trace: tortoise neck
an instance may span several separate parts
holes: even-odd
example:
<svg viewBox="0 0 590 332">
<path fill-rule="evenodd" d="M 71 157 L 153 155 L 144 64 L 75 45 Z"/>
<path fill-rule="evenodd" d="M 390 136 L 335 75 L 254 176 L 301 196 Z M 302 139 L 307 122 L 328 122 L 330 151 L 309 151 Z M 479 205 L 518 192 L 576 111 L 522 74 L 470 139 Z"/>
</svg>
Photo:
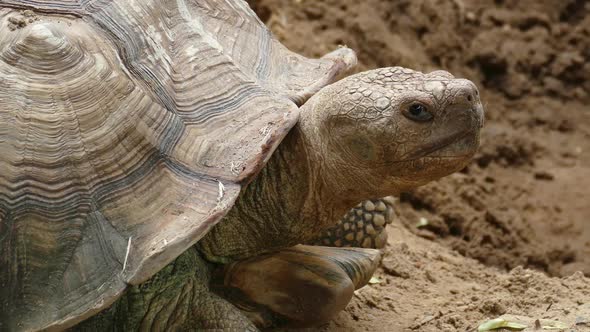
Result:
<svg viewBox="0 0 590 332">
<path fill-rule="evenodd" d="M 332 191 L 322 174 L 321 161 L 311 150 L 315 147 L 310 141 L 313 137 L 308 135 L 300 123 L 289 132 L 260 173 L 242 192 L 232 209 L 197 245 L 208 260 L 225 263 L 310 241 L 327 228 L 335 224 L 344 213 L 357 202 L 343 200 L 344 195 Z"/>
<path fill-rule="evenodd" d="M 321 138 L 316 131 L 317 124 L 305 122 L 304 118 L 291 131 L 284 143 L 279 146 L 276 156 L 278 160 L 272 165 L 274 173 L 265 177 L 275 181 L 272 174 L 288 174 L 282 183 L 275 182 L 274 186 L 280 185 L 280 190 L 284 190 L 280 196 L 276 197 L 280 200 L 288 197 L 290 202 L 297 202 L 296 206 L 281 204 L 286 210 L 286 217 L 292 221 L 291 229 L 295 230 L 292 235 L 301 238 L 300 242 L 305 242 L 317 237 L 323 230 L 334 225 L 348 210 L 361 201 L 354 194 L 337 185 L 335 186 L 330 182 L 331 176 L 327 172 L 320 150 L 316 145 L 321 144 Z"/>
<path fill-rule="evenodd" d="M 316 237 L 325 229 L 334 225 L 345 212 L 357 202 L 346 204 L 338 193 L 335 193 L 326 180 L 320 157 L 315 154 L 313 140 L 313 136 L 308 135 L 300 122 L 290 132 L 274 154 L 265 169 L 265 173 L 258 177 L 258 186 L 271 194 L 268 199 L 271 215 L 280 215 L 282 220 L 274 220 L 269 222 L 282 226 L 282 235 L 289 239 L 289 245 L 293 244 L 304 243 Z"/>
</svg>

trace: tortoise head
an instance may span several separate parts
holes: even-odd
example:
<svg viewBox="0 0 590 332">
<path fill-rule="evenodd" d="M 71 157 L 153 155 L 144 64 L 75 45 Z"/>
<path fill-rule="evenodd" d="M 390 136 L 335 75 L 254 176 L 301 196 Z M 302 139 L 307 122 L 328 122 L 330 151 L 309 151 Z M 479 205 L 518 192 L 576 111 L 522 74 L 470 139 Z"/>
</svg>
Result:
<svg viewBox="0 0 590 332">
<path fill-rule="evenodd" d="M 350 195 L 352 200 L 383 196 L 417 187 L 461 169 L 468 163 L 479 145 L 479 133 L 484 121 L 483 109 L 476 86 L 469 80 L 456 78 L 444 71 L 437 71 L 425 74 L 404 68 L 394 67 L 374 70 L 351 76 L 321 90 L 304 105 L 300 125 L 313 138 L 309 140 L 324 172 L 325 181 L 337 192 Z"/>
</svg>

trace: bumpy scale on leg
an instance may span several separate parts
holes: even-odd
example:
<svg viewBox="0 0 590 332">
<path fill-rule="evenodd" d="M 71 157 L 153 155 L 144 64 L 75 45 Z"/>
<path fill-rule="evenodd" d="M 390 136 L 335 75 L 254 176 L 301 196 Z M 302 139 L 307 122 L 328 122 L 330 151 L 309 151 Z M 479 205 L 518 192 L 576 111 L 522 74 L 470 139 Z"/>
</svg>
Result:
<svg viewBox="0 0 590 332">
<path fill-rule="evenodd" d="M 392 195 L 383 198 L 372 200 L 366 200 L 350 210 L 336 225 L 323 232 L 321 235 L 310 244 L 339 247 L 351 247 L 374 248 L 379 249 L 384 247 L 387 241 L 386 225 L 391 223 L 395 215 L 393 207 L 395 199 Z"/>
<path fill-rule="evenodd" d="M 110 308 L 75 327 L 71 331 L 225 331 L 258 331 L 251 321 L 236 307 L 224 299 L 208 290 L 211 276 L 210 266 L 200 256 L 194 248 L 190 248 L 173 262 L 167 266 L 146 282 L 140 285 L 130 287 L 124 295 L 114 304 Z"/>
</svg>

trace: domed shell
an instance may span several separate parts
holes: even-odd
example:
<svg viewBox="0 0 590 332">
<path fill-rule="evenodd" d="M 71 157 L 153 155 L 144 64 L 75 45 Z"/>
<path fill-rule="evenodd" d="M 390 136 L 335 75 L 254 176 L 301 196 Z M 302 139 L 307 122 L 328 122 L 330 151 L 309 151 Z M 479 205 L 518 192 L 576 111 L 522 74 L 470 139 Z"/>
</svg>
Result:
<svg viewBox="0 0 590 332">
<path fill-rule="evenodd" d="M 347 49 L 315 61 L 292 53 L 275 40 L 243 0 L 106 0 L 52 1 L 2 0 L 0 6 L 0 330 L 62 329 L 83 320 L 114 302 L 128 284 L 142 283 L 198 240 L 232 207 L 241 187 L 256 175 L 289 129 L 297 122 L 299 104 L 354 63 L 354 54 Z"/>
</svg>

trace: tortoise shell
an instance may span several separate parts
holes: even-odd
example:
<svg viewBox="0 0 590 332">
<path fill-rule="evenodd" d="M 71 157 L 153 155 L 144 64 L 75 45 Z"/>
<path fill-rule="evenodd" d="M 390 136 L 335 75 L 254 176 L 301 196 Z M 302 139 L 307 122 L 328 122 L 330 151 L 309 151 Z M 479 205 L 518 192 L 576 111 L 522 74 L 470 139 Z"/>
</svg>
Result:
<svg viewBox="0 0 590 332">
<path fill-rule="evenodd" d="M 113 303 L 128 285 L 145 281 L 197 241 L 221 219 L 232 206 L 241 190 L 257 173 L 298 118 L 298 105 L 354 62 L 353 52 L 342 48 L 338 56 L 312 60 L 292 53 L 277 41 L 242 0 L 108 0 L 50 1 L 2 0 L 0 8 L 0 329 L 59 329 L 71 326 Z"/>
</svg>

